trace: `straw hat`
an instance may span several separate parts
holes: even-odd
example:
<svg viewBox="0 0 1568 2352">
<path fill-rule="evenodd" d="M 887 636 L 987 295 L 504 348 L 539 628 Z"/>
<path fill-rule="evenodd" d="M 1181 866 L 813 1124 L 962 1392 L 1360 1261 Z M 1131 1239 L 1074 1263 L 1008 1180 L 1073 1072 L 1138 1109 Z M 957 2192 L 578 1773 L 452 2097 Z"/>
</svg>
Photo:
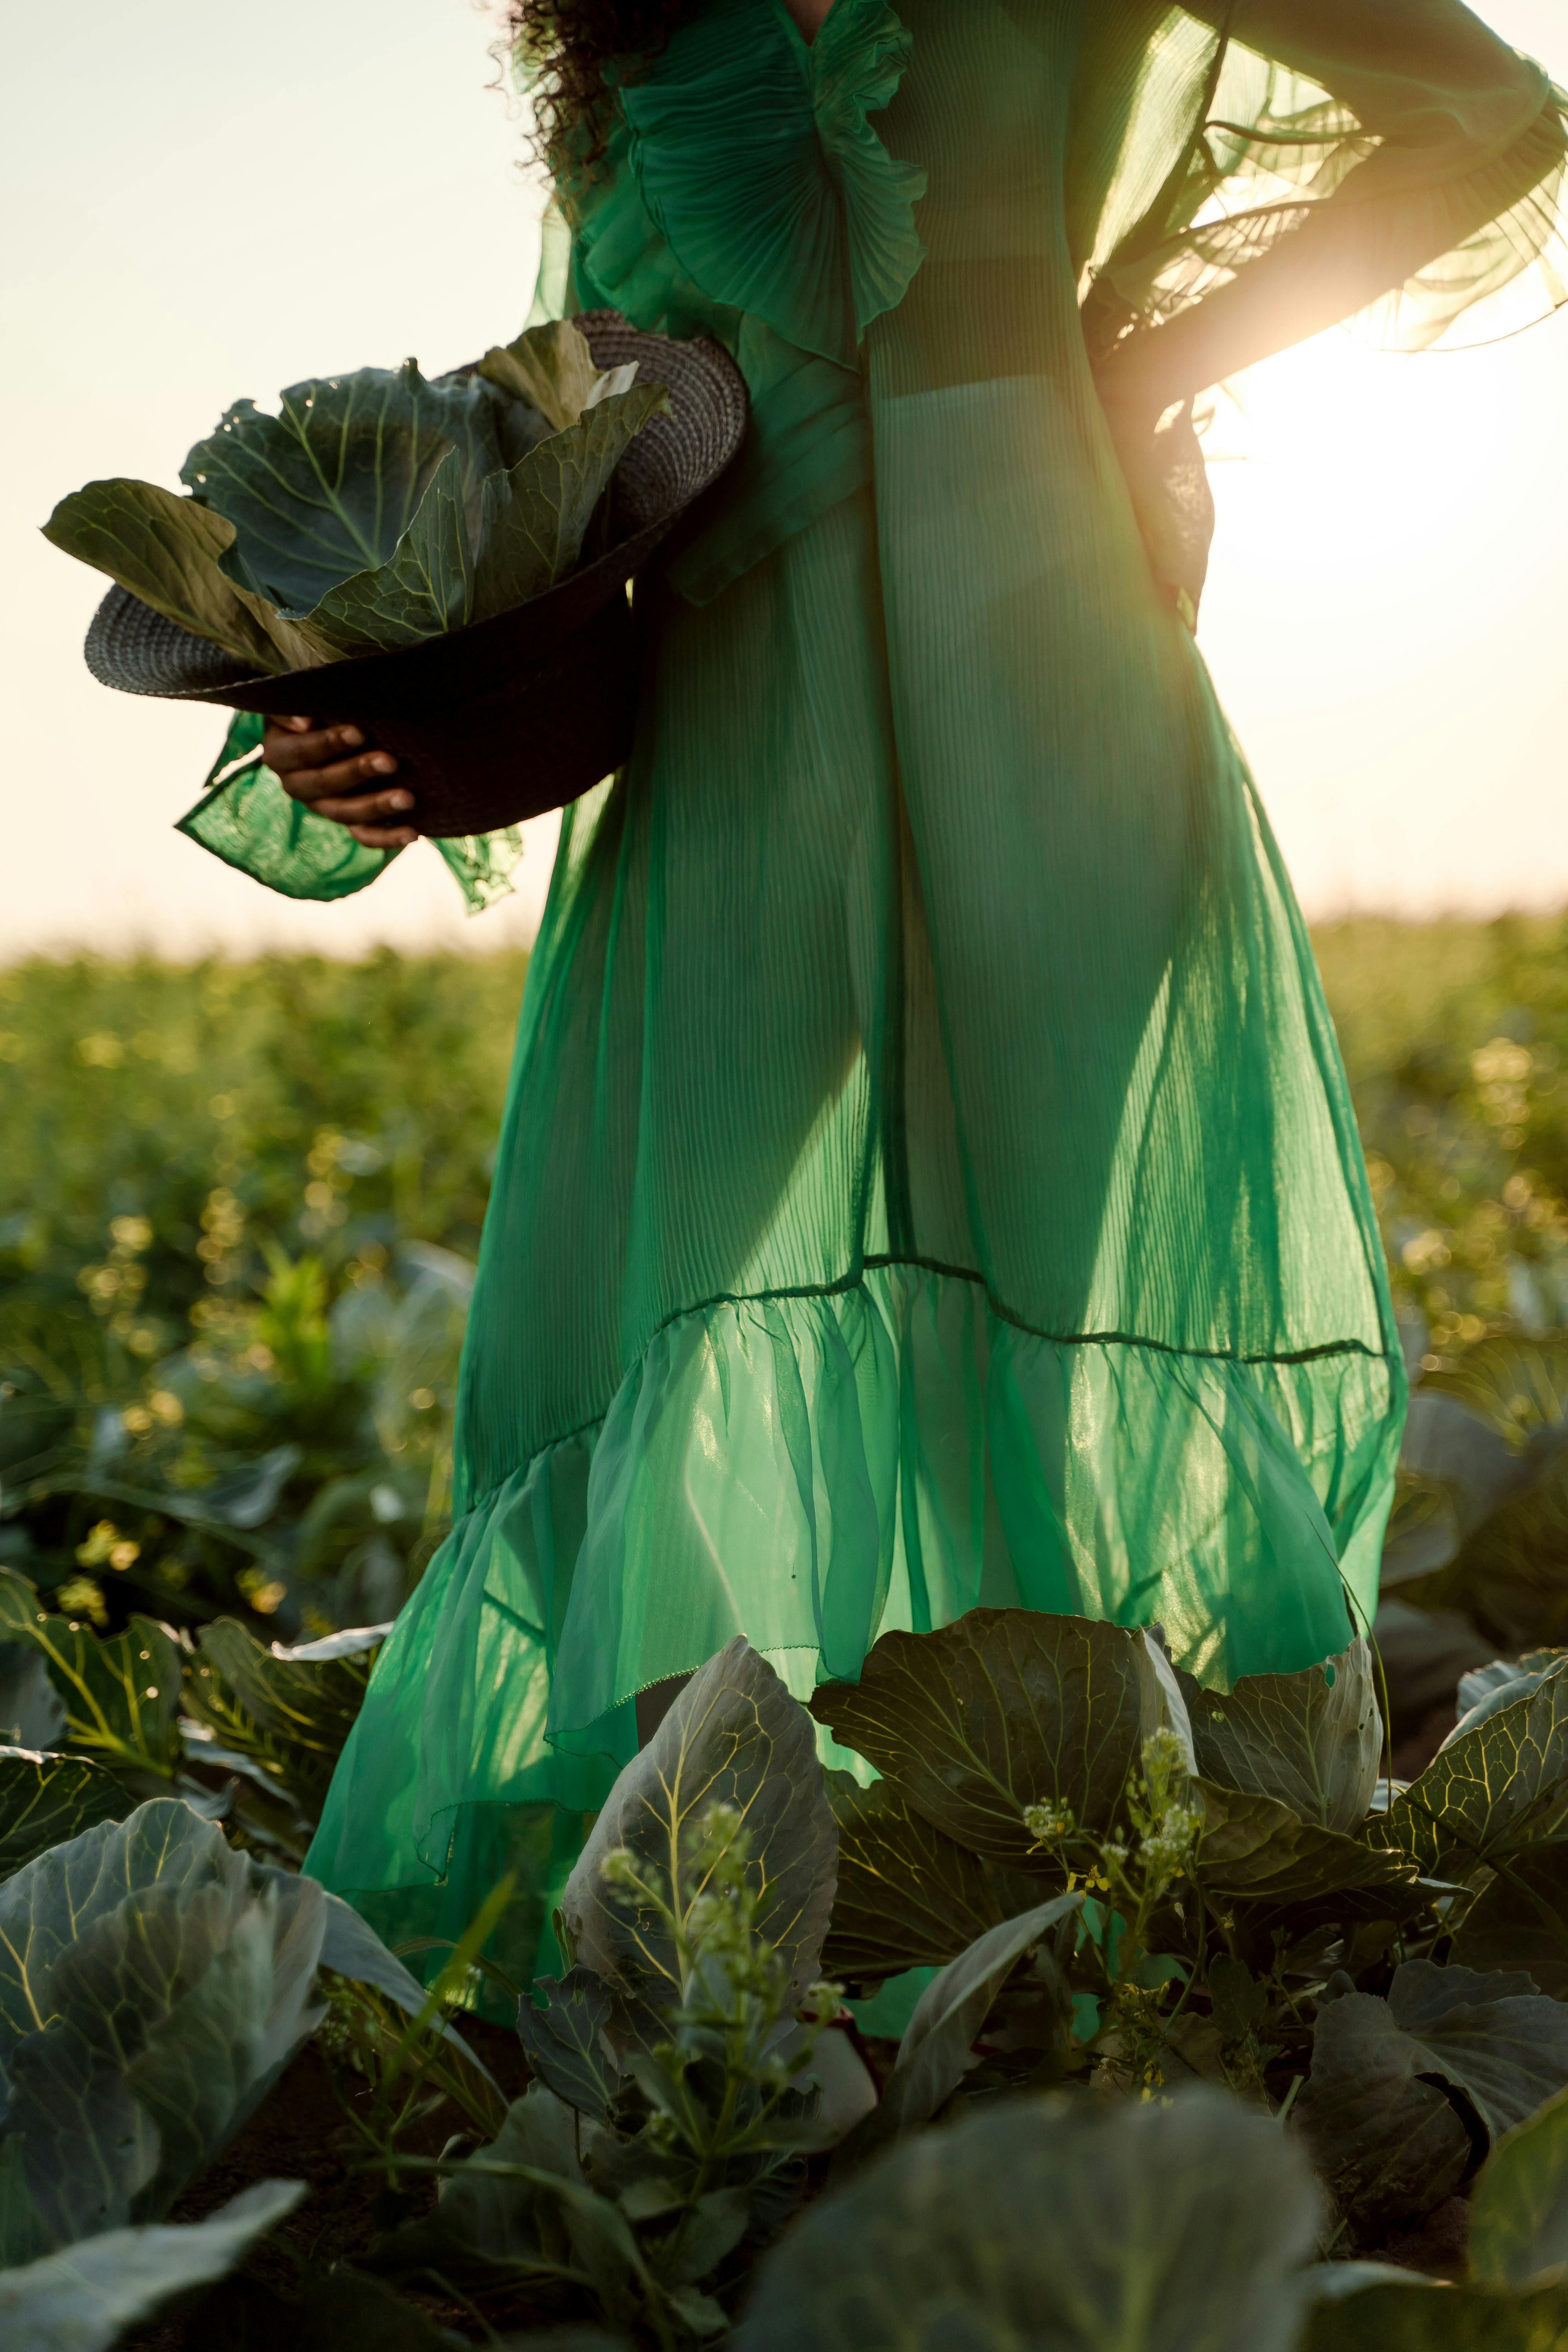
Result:
<svg viewBox="0 0 1568 2352">
<path fill-rule="evenodd" d="M 447 836 L 489 831 L 563 804 L 588 789 L 627 757 L 635 719 L 641 651 L 625 588 L 689 506 L 736 457 L 746 425 L 744 381 L 724 351 L 706 338 L 682 341 L 634 331 L 616 311 L 597 310 L 574 320 L 602 372 L 636 361 L 638 383 L 666 385 L 669 410 L 651 419 L 632 442 L 612 482 L 611 530 L 620 533 L 608 551 L 524 605 L 417 645 L 287 673 L 248 674 L 222 648 L 162 615 L 121 586 L 111 588 L 92 621 L 84 649 L 89 668 L 101 683 L 126 691 L 278 715 L 304 711 L 325 726 L 351 721 L 399 759 L 399 782 L 416 795 L 408 819 L 424 835 Z"/>
</svg>

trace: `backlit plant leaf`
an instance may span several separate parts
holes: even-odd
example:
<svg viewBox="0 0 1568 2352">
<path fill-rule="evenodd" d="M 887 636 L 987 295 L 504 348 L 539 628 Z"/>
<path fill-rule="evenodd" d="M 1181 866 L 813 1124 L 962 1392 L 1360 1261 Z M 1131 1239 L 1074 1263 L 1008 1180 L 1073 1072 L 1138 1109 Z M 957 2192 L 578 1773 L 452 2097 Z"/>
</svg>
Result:
<svg viewBox="0 0 1568 2352">
<path fill-rule="evenodd" d="M 405 530 L 383 564 L 357 572 L 328 588 L 311 610 L 310 623 L 345 658 L 409 646 L 468 625 L 475 616 L 475 559 L 472 530 L 466 507 L 462 461 L 457 449 L 447 450 Z"/>
<path fill-rule="evenodd" d="M 1167 2105 L 1119 2104 L 1103 2116 L 1036 2099 L 1002 2102 L 942 2130 L 915 2135 L 813 2206 L 758 2268 L 733 2352 L 917 2352 L 951 2342 L 969 2352 L 1008 2352 L 1025 2347 L 1112 2347 L 1125 2352 L 1284 2352 L 1294 2344 L 1301 2308 L 1295 2272 L 1313 2245 L 1320 2200 L 1302 2151 L 1269 2121 L 1219 2095 L 1194 2091 Z"/>
<path fill-rule="evenodd" d="M 1021 1896 L 1018 1908 L 1029 1903 L 1029 1881 L 1020 1876 L 1009 1881 L 910 1807 L 895 1786 L 883 1779 L 864 1789 L 847 1772 L 831 1772 L 826 1783 L 840 1837 L 837 1892 L 823 1959 L 827 1972 L 857 1982 L 873 1979 L 915 1966 L 940 1965 L 957 1957 L 975 1937 L 1001 1922 L 1015 1906 L 1003 1898 Z"/>
<path fill-rule="evenodd" d="M 784 1956 L 800 1991 L 816 1979 L 833 1899 L 837 1838 L 809 1719 L 766 1662 L 739 1635 L 689 1679 L 647 1746 L 624 1769 L 604 1805 L 565 1887 L 561 1906 L 576 1959 L 622 1988 L 661 2005 L 680 1996 L 679 1974 L 668 1930 L 648 1910 L 625 1907 L 600 1875 L 605 1856 L 622 1846 L 668 1880 L 687 1905 L 701 1896 L 704 1885 L 689 1861 L 703 1835 L 703 1819 L 716 1802 L 739 1812 L 749 1840 L 748 1876 L 759 1894 L 756 1930 Z"/>
<path fill-rule="evenodd" d="M 574 424 L 542 443 L 505 474 L 489 477 L 483 485 L 472 617 L 480 621 L 539 595 L 569 573 L 577 562 L 590 520 L 633 438 L 651 416 L 668 407 L 664 386 L 648 384 L 601 401 Z"/>
<path fill-rule="evenodd" d="M 559 320 L 525 330 L 510 346 L 491 348 L 479 364 L 478 373 L 511 399 L 537 412 L 551 432 L 558 432 L 575 423 L 585 410 L 630 388 L 637 373 L 636 362 L 604 373 L 596 368 L 587 339 L 571 321 Z"/>
<path fill-rule="evenodd" d="M 477 378 L 427 382 L 410 360 L 397 370 L 363 369 L 334 378 L 313 378 L 283 390 L 276 417 L 245 399 L 232 405 L 212 435 L 191 449 L 180 474 L 200 505 L 227 519 L 237 533 L 228 572 L 285 610 L 304 614 L 342 583 L 389 564 L 449 454 L 455 458 L 458 501 L 476 509 L 479 483 L 522 454 L 504 439 L 511 402 Z"/>
<path fill-rule="evenodd" d="M 1102 1622 L 1016 1610 L 974 1610 L 934 1633 L 888 1633 L 872 1646 L 858 1684 L 824 1684 L 812 1695 L 811 1711 L 839 1740 L 878 1766 L 904 1802 L 961 1844 L 994 1862 L 1018 1868 L 1041 1867 L 1035 1837 L 1023 1819 L 1027 1806 L 1047 1800 L 1069 1805 L 1077 1822 L 1090 1832 L 1105 1832 L 1117 1817 L 1144 1737 L 1160 1719 L 1161 1698 L 1140 1636 Z"/>
<path fill-rule="evenodd" d="M 58 502 L 42 533 L 54 546 L 105 573 L 158 613 L 220 646 L 241 664 L 258 671 L 279 672 L 315 666 L 331 657 L 330 650 L 307 624 L 285 616 L 251 587 L 226 576 L 219 564 L 235 540 L 234 525 L 224 517 L 154 485 L 129 478 L 93 482 Z"/>
<path fill-rule="evenodd" d="M 1514 1662 L 1499 1661 L 1461 1676 L 1458 1692 L 1458 1721 L 1442 1743 L 1445 1748 L 1457 1741 L 1568 1666 L 1568 1650 L 1550 1649 L 1530 1653 Z"/>
<path fill-rule="evenodd" d="M 1360 1638 L 1331 1662 L 1295 1674 L 1244 1677 L 1228 1695 L 1205 1689 L 1190 1676 L 1182 1676 L 1199 1771 L 1206 1780 L 1234 1790 L 1272 1797 L 1307 1822 L 1342 1833 L 1358 1826 L 1366 1814 L 1379 1774 L 1383 1732 L 1374 1687 L 1370 1643 Z"/>
<path fill-rule="evenodd" d="M 1403 1851 L 1371 1845 L 1307 1822 L 1289 1807 L 1268 1796 L 1242 1794 L 1202 1780 L 1195 1786 L 1205 1822 L 1194 1873 L 1205 1891 L 1273 1907 L 1408 1884 L 1415 1877 L 1415 1864 Z"/>
<path fill-rule="evenodd" d="M 1404 1850 L 1427 1875 L 1466 1874 L 1481 1864 L 1522 1852 L 1568 1829 L 1568 1676 L 1555 1675 L 1446 1747 L 1385 1813 L 1370 1818 L 1362 1835 L 1371 1843 Z"/>
<path fill-rule="evenodd" d="M 310 1649 L 331 1648 L 331 1655 L 283 1652 L 263 1645 L 239 1621 L 226 1617 L 201 1629 L 195 1658 L 186 1664 L 185 1694 L 190 1712 L 237 1754 L 251 1757 L 264 1774 L 314 1816 L 363 1699 L 384 1627 L 362 1629 L 351 1647 L 342 1636 Z"/>
<path fill-rule="evenodd" d="M 1523 2288 L 1541 2284 L 1552 2273 L 1568 2273 L 1568 2093 L 1561 2093 L 1506 2137 L 1492 2150 L 1475 2184 L 1470 2201 L 1469 2259 L 1474 2277 L 1497 2287 Z"/>
<path fill-rule="evenodd" d="M 0 1880 L 6 1879 L 39 1854 L 101 1822 L 122 1819 L 133 1810 L 134 1801 L 113 1773 L 84 1758 L 3 1747 L 0 1750 Z"/>
<path fill-rule="evenodd" d="M 41 1610 L 34 1586 L 14 1572 L 0 1570 L 0 1639 L 28 1642 L 43 1655 L 53 1685 L 64 1706 L 71 1746 L 116 1767 L 137 1767 L 168 1779 L 179 1761 L 177 1721 L 181 1669 L 180 1651 L 168 1633 L 151 1620 L 133 1615 L 122 1634 L 101 1639 L 82 1624 Z"/>
</svg>

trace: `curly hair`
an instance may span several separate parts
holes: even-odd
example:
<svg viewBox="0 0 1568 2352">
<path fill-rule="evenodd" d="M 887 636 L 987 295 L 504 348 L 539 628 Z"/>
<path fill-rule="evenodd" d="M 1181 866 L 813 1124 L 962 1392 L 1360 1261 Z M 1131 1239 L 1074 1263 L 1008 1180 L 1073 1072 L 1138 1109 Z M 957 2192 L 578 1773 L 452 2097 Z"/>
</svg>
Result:
<svg viewBox="0 0 1568 2352">
<path fill-rule="evenodd" d="M 513 54 L 531 84 L 542 158 L 558 173 L 569 159 L 575 169 L 590 168 L 604 153 L 609 117 L 605 69 L 612 62 L 622 68 L 656 58 L 677 26 L 694 14 L 701 0 L 510 0 L 508 14 Z"/>
</svg>

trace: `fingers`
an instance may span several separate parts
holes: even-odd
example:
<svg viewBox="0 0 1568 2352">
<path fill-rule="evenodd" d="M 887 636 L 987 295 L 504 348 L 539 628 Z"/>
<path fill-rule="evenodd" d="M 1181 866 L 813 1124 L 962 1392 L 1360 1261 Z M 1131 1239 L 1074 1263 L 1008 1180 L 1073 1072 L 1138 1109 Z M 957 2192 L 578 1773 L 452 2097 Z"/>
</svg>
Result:
<svg viewBox="0 0 1568 2352">
<path fill-rule="evenodd" d="M 386 780 L 397 771 L 395 757 L 379 750 L 363 751 L 363 732 L 351 723 L 319 729 L 308 716 L 281 716 L 269 719 L 264 741 L 264 756 L 289 795 L 330 821 L 342 824 L 363 845 L 379 848 L 402 847 L 419 838 L 413 825 L 395 822 L 414 805 L 412 793 L 403 787 L 387 788 Z"/>
<path fill-rule="evenodd" d="M 336 729 L 267 740 L 263 747 L 268 762 L 295 797 L 314 800 L 330 792 L 340 794 L 354 787 L 372 789 L 396 772 L 396 758 L 379 749 L 343 758 L 341 754 L 363 740 L 357 730 Z"/>
<path fill-rule="evenodd" d="M 311 803 L 313 812 L 342 825 L 365 846 L 390 847 L 408 845 L 420 837 L 413 824 L 395 822 L 397 812 L 382 806 L 376 798 Z"/>
<path fill-rule="evenodd" d="M 351 723 L 319 729 L 309 717 L 274 718 L 268 722 L 264 739 L 268 762 L 279 775 L 318 767 L 360 751 L 365 742 L 363 730 Z"/>
<path fill-rule="evenodd" d="M 409 827 L 397 828 L 377 827 L 351 824 L 346 827 L 353 837 L 363 845 L 374 848 L 391 848 L 409 845 L 419 836 Z"/>
<path fill-rule="evenodd" d="M 339 821 L 363 821 L 385 814 L 400 814 L 413 807 L 413 796 L 405 787 L 365 790 L 366 782 L 380 787 L 385 779 L 378 774 L 367 779 L 361 774 L 358 763 L 344 763 L 330 768 L 309 771 L 284 785 L 294 798 L 309 804 L 316 813 Z"/>
<path fill-rule="evenodd" d="M 375 808 L 353 809 L 353 814 L 368 814 L 387 810 L 405 810 L 413 805 L 412 794 L 405 788 L 381 789 L 395 771 L 396 761 L 391 755 L 377 751 L 328 763 L 310 762 L 301 767 L 277 772 L 289 794 L 317 808 L 318 813 L 331 816 L 340 813 L 327 803 L 358 798 L 375 803 Z"/>
<path fill-rule="evenodd" d="M 413 805 L 413 795 L 402 788 L 392 791 L 369 793 L 327 794 L 321 797 L 298 792 L 295 797 L 307 801 L 314 813 L 336 822 L 352 824 L 384 821 L 397 823 Z"/>
</svg>

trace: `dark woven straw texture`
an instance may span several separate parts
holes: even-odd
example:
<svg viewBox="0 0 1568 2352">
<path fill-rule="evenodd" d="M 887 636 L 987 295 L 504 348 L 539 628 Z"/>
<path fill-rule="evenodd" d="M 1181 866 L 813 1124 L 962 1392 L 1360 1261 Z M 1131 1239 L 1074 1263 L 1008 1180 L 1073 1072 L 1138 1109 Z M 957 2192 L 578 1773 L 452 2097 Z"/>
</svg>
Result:
<svg viewBox="0 0 1568 2352">
<path fill-rule="evenodd" d="M 587 339 L 596 365 L 604 372 L 636 361 L 640 383 L 664 383 L 670 395 L 669 413 L 651 420 L 632 443 L 615 477 L 616 509 L 630 531 L 673 520 L 716 478 L 735 455 L 746 425 L 747 399 L 743 379 L 725 352 L 707 338 L 683 342 L 638 333 L 615 310 L 582 313 L 574 323 Z"/>
<path fill-rule="evenodd" d="M 123 691 L 171 698 L 200 697 L 244 680 L 251 674 L 223 648 L 170 621 L 124 588 L 112 586 L 93 617 L 84 648 L 88 667 L 99 682 Z"/>
<path fill-rule="evenodd" d="M 595 311 L 577 318 L 601 371 L 637 361 L 639 383 L 664 383 L 671 404 L 634 439 L 612 483 L 612 527 L 620 534 L 608 552 L 524 606 L 416 646 L 285 674 L 249 674 L 217 646 L 159 614 L 118 585 L 108 593 L 89 628 L 84 654 L 93 676 L 116 689 L 278 714 L 304 711 L 324 725 L 352 721 L 399 758 L 401 782 L 416 793 L 411 821 L 432 836 L 485 832 L 563 804 L 621 763 L 629 751 L 636 713 L 639 651 L 625 590 L 687 508 L 713 483 L 737 453 L 746 425 L 744 381 L 726 353 L 707 339 L 683 342 L 637 332 L 615 311 Z"/>
</svg>

